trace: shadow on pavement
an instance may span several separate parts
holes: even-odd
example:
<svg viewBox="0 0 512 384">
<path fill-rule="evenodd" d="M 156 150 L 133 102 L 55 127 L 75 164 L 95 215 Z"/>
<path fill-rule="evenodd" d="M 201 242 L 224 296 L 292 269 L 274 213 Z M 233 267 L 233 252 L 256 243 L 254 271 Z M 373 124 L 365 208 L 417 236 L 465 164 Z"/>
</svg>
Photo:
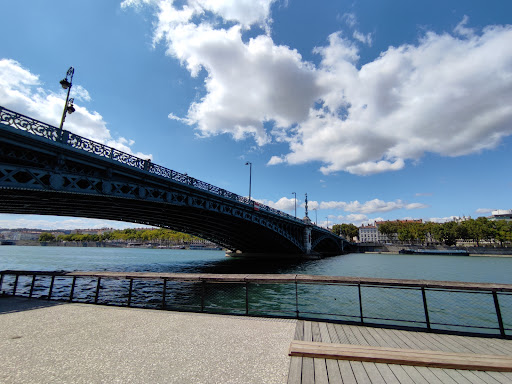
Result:
<svg viewBox="0 0 512 384">
<path fill-rule="evenodd" d="M 43 300 L 31 298 L 20 297 L 4 296 L 0 296 L 0 314 L 12 313 L 55 306 L 65 304 L 64 302 L 60 302 Z"/>
</svg>

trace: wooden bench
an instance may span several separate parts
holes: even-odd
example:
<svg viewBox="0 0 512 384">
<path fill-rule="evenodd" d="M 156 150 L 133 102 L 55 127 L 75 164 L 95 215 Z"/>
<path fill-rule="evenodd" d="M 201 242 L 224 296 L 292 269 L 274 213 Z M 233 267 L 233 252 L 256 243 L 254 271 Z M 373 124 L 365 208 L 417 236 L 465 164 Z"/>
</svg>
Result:
<svg viewBox="0 0 512 384">
<path fill-rule="evenodd" d="M 380 363 L 408 365 L 442 368 L 473 370 L 512 372 L 512 357 L 503 355 L 489 355 L 465 353 L 459 353 L 435 351 L 389 348 L 354 345 L 299 341 L 294 340 L 291 344 L 289 354 L 291 356 L 346 360 Z"/>
</svg>

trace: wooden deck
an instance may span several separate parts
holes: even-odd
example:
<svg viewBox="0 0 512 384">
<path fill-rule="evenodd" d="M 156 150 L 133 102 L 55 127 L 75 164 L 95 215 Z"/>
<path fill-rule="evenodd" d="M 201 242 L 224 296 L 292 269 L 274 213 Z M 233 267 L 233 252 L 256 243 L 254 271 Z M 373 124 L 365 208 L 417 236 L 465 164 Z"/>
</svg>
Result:
<svg viewBox="0 0 512 384">
<path fill-rule="evenodd" d="M 370 383 L 411 384 L 428 384 L 432 383 L 453 384 L 467 384 L 471 383 L 488 384 L 512 384 L 512 372 L 501 372 L 449 369 L 404 365 L 340 360 L 291 356 L 288 384 L 366 384 Z M 512 356 L 512 340 L 445 335 L 423 332 L 406 331 L 309 321 L 298 321 L 295 336 L 295 340 L 348 344 L 367 346 L 479 354 Z"/>
</svg>

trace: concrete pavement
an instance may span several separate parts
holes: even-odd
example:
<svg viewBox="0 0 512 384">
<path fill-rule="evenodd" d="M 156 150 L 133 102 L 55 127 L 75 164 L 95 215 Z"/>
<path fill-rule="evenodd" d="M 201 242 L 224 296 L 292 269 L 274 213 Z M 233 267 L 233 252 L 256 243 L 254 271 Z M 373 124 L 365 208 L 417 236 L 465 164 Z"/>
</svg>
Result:
<svg viewBox="0 0 512 384">
<path fill-rule="evenodd" d="M 113 307 L 86 304 L 49 302 L 31 299 L 9 297 L 0 299 L 0 383 L 7 383 L 207 383 L 286 383 L 289 366 L 288 349 L 294 335 L 296 321 L 290 320 L 174 312 L 145 309 Z"/>
</svg>

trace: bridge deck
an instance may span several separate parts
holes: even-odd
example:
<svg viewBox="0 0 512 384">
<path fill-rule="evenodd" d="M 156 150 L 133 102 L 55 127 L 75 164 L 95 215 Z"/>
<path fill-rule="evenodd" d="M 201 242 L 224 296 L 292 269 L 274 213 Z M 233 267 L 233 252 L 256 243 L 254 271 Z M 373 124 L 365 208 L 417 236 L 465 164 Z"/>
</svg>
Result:
<svg viewBox="0 0 512 384">
<path fill-rule="evenodd" d="M 512 383 L 512 372 L 499 372 L 468 370 L 448 369 L 403 365 L 291 356 L 288 384 L 324 384 L 343 383 L 360 384 L 364 383 L 423 384 L 431 383 L 456 384 L 479 383 L 491 384 Z M 337 343 L 381 347 L 465 353 L 500 355 L 512 356 L 512 340 L 444 335 L 422 332 L 417 332 L 307 321 L 298 321 L 294 340 L 314 341 L 328 343 Z"/>
</svg>

